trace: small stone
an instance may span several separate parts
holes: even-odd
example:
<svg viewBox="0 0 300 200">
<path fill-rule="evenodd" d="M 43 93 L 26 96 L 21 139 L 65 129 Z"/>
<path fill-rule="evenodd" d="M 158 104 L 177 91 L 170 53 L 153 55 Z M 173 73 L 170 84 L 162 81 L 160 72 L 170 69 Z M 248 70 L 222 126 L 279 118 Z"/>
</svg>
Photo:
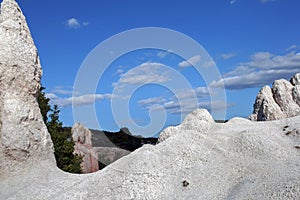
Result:
<svg viewBox="0 0 300 200">
<path fill-rule="evenodd" d="M 185 179 L 182 183 L 183 185 L 183 187 L 187 187 L 189 185 L 189 181 L 188 183 Z"/>
</svg>

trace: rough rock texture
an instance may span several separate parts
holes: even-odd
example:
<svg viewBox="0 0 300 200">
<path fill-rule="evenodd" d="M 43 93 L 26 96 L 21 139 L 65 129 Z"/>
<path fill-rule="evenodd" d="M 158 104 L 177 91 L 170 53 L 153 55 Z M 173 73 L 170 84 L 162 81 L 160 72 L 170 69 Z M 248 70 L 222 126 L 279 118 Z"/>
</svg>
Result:
<svg viewBox="0 0 300 200">
<path fill-rule="evenodd" d="M 109 165 L 114 162 L 123 157 L 131 153 L 132 152 L 122 149 L 121 149 L 117 147 L 93 147 L 94 151 L 98 153 L 98 161 L 105 165 Z"/>
<path fill-rule="evenodd" d="M 11 200 L 39 200 L 92 199 L 217 199 L 300 199 L 300 143 L 299 139 L 300 131 L 300 116 L 273 121 L 261 122 L 254 122 L 240 118 L 235 118 L 224 124 L 214 123 L 206 110 L 197 110 L 186 118 L 182 126 L 174 127 L 171 134 L 155 146 L 147 145 L 120 159 L 102 170 L 92 174 L 76 175 L 65 173 L 56 168 L 50 140 L 49 142 L 47 132 L 42 124 L 34 96 L 37 90 L 37 81 L 28 75 L 30 66 L 26 66 L 27 71 L 21 67 L 15 74 L 24 79 L 22 87 L 14 79 L 10 82 L 18 87 L 12 89 L 6 81 L 11 75 L 1 72 L 1 139 L 0 198 Z M 1 70 L 10 70 L 10 63 L 21 58 L 28 62 L 27 58 L 20 53 L 13 57 L 8 58 L 9 62 L 1 55 Z M 8 42 L 0 25 L 1 47 Z M 1 14 L 6 6 L 16 5 L 13 0 L 4 0 Z M 9 98 L 18 109 L 13 109 L 4 102 Z M 28 105 L 33 111 L 27 121 L 25 122 Z M 27 130 L 38 125 L 40 129 L 29 134 Z M 6 94 L 14 95 L 18 102 L 13 102 Z M 11 40 L 12 44 L 5 46 L 9 49 L 14 48 L 14 44 Z M 7 136 L 7 128 L 14 137 Z M 5 12 L 15 12 L 13 7 Z M 35 85 L 32 89 L 33 93 L 29 92 L 29 87 Z M 15 51 L 5 53 L 15 55 Z M 10 121 L 13 117 L 17 118 L 14 122 Z M 16 41 L 21 37 L 16 34 Z M 17 15 L 11 15 L 12 20 Z M 12 154 L 5 154 L 11 150 Z M 4 112 L 6 108 L 10 112 Z M 33 140 L 33 136 L 38 136 Z M 10 173 L 15 170 L 15 174 Z"/>
<path fill-rule="evenodd" d="M 83 160 L 81 164 L 82 172 L 85 173 L 90 173 L 95 172 L 99 170 L 98 159 L 98 153 L 94 151 L 92 144 L 92 135 L 91 131 L 82 125 L 78 123 L 76 123 L 72 128 L 71 133 L 72 131 L 72 136 L 73 140 L 75 143 L 74 150 L 74 154 L 77 154 L 83 156 Z"/>
<path fill-rule="evenodd" d="M 0 181 L 4 180 L 11 173 L 17 173 L 28 170 L 31 165 L 40 165 L 44 160 L 55 165 L 55 159 L 53 155 L 53 146 L 40 112 L 36 98 L 38 92 L 40 87 L 40 79 L 42 72 L 38 55 L 37 50 L 32 39 L 30 32 L 22 12 L 17 4 L 14 0 L 4 0 L 1 5 L 0 24 L 0 123 Z"/>
<path fill-rule="evenodd" d="M 177 133 L 188 130 L 192 130 L 196 129 L 198 131 L 203 132 L 208 130 L 214 121 L 212 117 L 207 110 L 203 109 L 198 109 L 187 115 L 183 122 L 178 126 L 175 127 L 173 126 L 167 128 L 161 132 L 159 137 L 158 139 L 158 143 L 159 143 L 165 140 L 169 137 Z"/>
<path fill-rule="evenodd" d="M 254 110 L 252 115 L 250 115 L 249 119 L 255 121 L 264 121 L 282 119 L 288 117 L 292 117 L 300 114 L 300 73 L 298 73 L 289 82 L 283 79 L 277 80 L 273 83 L 272 89 L 268 86 L 263 87 L 259 92 L 256 98 L 254 106 Z"/>
<path fill-rule="evenodd" d="M 190 118 L 186 122 L 193 125 L 187 130 L 173 128 L 174 134 L 155 146 L 145 145 L 141 148 L 111 164 L 104 169 L 95 173 L 86 175 L 74 175 L 63 173 L 56 169 L 46 168 L 37 175 L 26 174 L 22 187 L 8 187 L 3 190 L 3 183 L 0 183 L 0 192 L 4 199 L 229 199 L 300 199 L 300 152 L 299 148 L 300 144 L 300 116 L 269 122 L 253 122 L 240 118 L 235 118 L 224 124 L 210 122 L 207 130 L 201 130 L 203 122 L 209 123 L 211 116 L 201 120 Z M 194 116 L 206 116 L 207 110 L 198 110 Z"/>
</svg>

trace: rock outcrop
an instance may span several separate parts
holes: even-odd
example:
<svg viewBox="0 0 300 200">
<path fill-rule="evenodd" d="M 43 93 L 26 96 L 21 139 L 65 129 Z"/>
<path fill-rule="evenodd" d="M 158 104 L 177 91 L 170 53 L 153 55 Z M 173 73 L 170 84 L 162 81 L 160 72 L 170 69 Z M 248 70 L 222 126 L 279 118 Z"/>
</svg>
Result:
<svg viewBox="0 0 300 200">
<path fill-rule="evenodd" d="M 43 124 L 35 97 L 38 90 L 40 73 L 38 62 L 33 56 L 35 51 L 26 47 L 35 49 L 32 40 L 24 39 L 19 30 L 11 27 L 24 27 L 26 23 L 14 0 L 3 0 L 0 21 L 0 67 L 1 71 L 0 81 L 1 143 L 0 150 L 0 198 L 10 200 L 25 199 L 32 200 L 39 199 L 48 200 L 83 199 L 88 200 L 103 199 L 211 199 L 300 199 L 300 149 L 299 139 L 300 121 L 300 116 L 273 121 L 261 122 L 253 122 L 247 119 L 235 118 L 223 124 L 214 123 L 206 110 L 198 110 L 186 118 L 181 128 L 175 129 L 157 145 L 145 145 L 108 166 L 103 170 L 91 174 L 75 175 L 62 172 L 55 165 L 52 147 L 46 128 Z M 3 24 L 13 24 L 7 30 Z M 22 19 L 19 25 L 18 16 Z"/>
<path fill-rule="evenodd" d="M 98 159 L 98 153 L 93 149 L 92 142 L 92 135 L 91 131 L 82 125 L 78 123 L 76 123 L 72 128 L 71 133 L 72 131 L 72 138 L 75 143 L 74 150 L 74 154 L 77 154 L 83 156 L 83 160 L 81 164 L 82 172 L 85 173 L 90 173 L 95 172 L 99 170 Z"/>
<path fill-rule="evenodd" d="M 158 139 L 158 143 L 164 141 L 171 136 L 177 133 L 178 133 L 189 130 L 195 130 L 199 132 L 207 132 L 210 128 L 213 123 L 214 123 L 214 119 L 212 117 L 206 109 L 197 109 L 191 113 L 186 116 L 184 120 L 180 125 L 175 127 L 173 126 L 169 127 L 162 131 Z"/>
<path fill-rule="evenodd" d="M 255 121 L 265 121 L 281 119 L 295 116 L 300 114 L 300 73 L 297 73 L 289 82 L 283 79 L 277 80 L 273 83 L 272 89 L 268 86 L 263 87 L 259 92 L 257 96 L 255 101 L 253 114 L 249 116 L 249 119 Z"/>
<path fill-rule="evenodd" d="M 3 0 L 1 5 L 0 24 L 0 123 L 0 180 L 2 181 L 11 173 L 19 173 L 28 169 L 32 165 L 39 166 L 44 160 L 55 165 L 55 159 L 53 155 L 53 145 L 46 127 L 43 121 L 36 98 L 40 88 L 40 80 L 42 72 L 38 53 L 32 38 L 24 16 L 20 8 L 14 0 Z"/>
</svg>

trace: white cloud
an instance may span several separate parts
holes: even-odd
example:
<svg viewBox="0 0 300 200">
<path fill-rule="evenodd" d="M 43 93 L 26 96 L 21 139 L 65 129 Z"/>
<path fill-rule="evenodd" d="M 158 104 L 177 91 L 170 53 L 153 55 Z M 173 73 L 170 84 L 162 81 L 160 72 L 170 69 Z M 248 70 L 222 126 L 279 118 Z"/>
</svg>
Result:
<svg viewBox="0 0 300 200">
<path fill-rule="evenodd" d="M 48 93 L 47 95 L 46 93 L 46 97 L 51 99 L 50 100 L 51 104 L 56 105 L 57 105 L 60 107 L 68 107 L 73 105 L 74 106 L 79 106 L 92 104 L 96 101 L 100 101 L 105 99 L 110 100 L 114 96 L 110 94 L 88 94 L 80 96 L 71 97 L 65 98 L 61 98 L 57 96 L 58 95 L 52 93 Z"/>
<path fill-rule="evenodd" d="M 57 94 L 68 95 L 73 94 L 73 91 L 71 90 L 67 90 L 59 88 L 53 90 L 50 92 Z"/>
<path fill-rule="evenodd" d="M 83 26 L 87 26 L 91 23 L 87 22 L 83 22 L 82 24 Z"/>
<path fill-rule="evenodd" d="M 53 93 L 46 93 L 45 96 L 47 98 L 52 99 L 56 99 L 59 97 Z"/>
<path fill-rule="evenodd" d="M 214 109 L 219 110 L 225 109 L 231 105 L 225 103 L 220 101 L 213 102 L 209 102 L 210 96 L 208 88 L 204 87 L 198 87 L 198 88 L 182 90 L 178 90 L 173 93 L 177 94 L 169 98 L 163 97 L 156 97 L 145 99 L 138 101 L 138 105 L 139 104 L 147 109 L 158 110 L 165 109 L 168 113 L 173 114 L 187 114 L 199 107 L 204 108 L 211 110 L 212 106 L 214 106 Z"/>
<path fill-rule="evenodd" d="M 195 108 L 204 108 L 208 110 L 208 111 L 212 110 L 212 106 L 214 109 L 215 110 L 222 110 L 232 106 L 233 105 L 222 101 L 217 101 L 213 102 L 209 101 L 202 101 L 197 103 L 197 105 L 194 105 L 191 101 L 187 100 L 180 104 L 178 101 L 173 101 L 167 102 L 161 107 L 159 109 L 163 108 L 167 110 L 166 111 L 172 114 L 187 114 L 195 110 Z"/>
<path fill-rule="evenodd" d="M 128 84 L 135 85 L 151 83 L 153 82 L 158 83 L 162 83 L 170 80 L 171 78 L 168 71 L 164 70 L 164 65 L 159 63 L 154 63 L 148 62 L 140 65 L 136 67 L 124 74 L 123 74 L 118 83 L 113 84 L 114 86 L 119 85 L 119 86 Z"/>
<path fill-rule="evenodd" d="M 229 72 L 225 74 L 223 79 L 214 81 L 209 85 L 212 87 L 221 87 L 223 82 L 226 89 L 240 89 L 256 87 L 260 87 L 269 84 L 271 84 L 274 80 L 283 78 L 288 79 L 296 73 L 300 72 L 300 55 L 294 52 L 289 53 L 285 55 L 275 55 L 268 52 L 258 52 L 251 56 L 249 62 L 243 63 L 237 66 L 234 70 Z"/>
<path fill-rule="evenodd" d="M 194 97 L 201 98 L 205 98 L 210 96 L 208 95 L 210 95 L 207 87 L 197 87 L 199 88 L 189 89 L 184 89 L 175 91 L 176 97 L 174 94 L 173 98 L 184 99 L 189 99 Z"/>
<path fill-rule="evenodd" d="M 154 97 L 152 98 L 142 99 L 137 102 L 140 105 L 148 108 L 152 106 L 152 105 L 165 103 L 166 101 L 166 99 L 162 97 Z"/>
<path fill-rule="evenodd" d="M 288 51 L 289 51 L 297 49 L 299 47 L 296 45 L 292 45 L 285 50 Z"/>
<path fill-rule="evenodd" d="M 221 57 L 225 60 L 235 57 L 237 55 L 234 53 L 223 53 L 225 54 L 221 54 Z"/>
<path fill-rule="evenodd" d="M 87 22 L 83 22 L 81 23 L 78 19 L 74 18 L 71 18 L 67 20 L 65 24 L 66 24 L 67 27 L 73 29 L 77 29 L 83 26 L 87 26 L 91 23 Z"/>
<path fill-rule="evenodd" d="M 197 56 L 194 56 L 191 58 L 185 61 L 180 62 L 178 65 L 180 67 L 185 68 L 183 67 L 188 67 L 192 66 L 201 61 L 201 56 L 199 55 L 195 55 Z"/>
<path fill-rule="evenodd" d="M 209 68 L 215 66 L 215 64 L 213 60 L 209 61 L 202 62 L 204 63 L 201 65 L 203 68 Z"/>
<path fill-rule="evenodd" d="M 117 69 L 117 71 L 112 75 L 115 76 L 122 76 L 124 74 L 124 70 L 120 68 L 121 69 Z"/>
</svg>

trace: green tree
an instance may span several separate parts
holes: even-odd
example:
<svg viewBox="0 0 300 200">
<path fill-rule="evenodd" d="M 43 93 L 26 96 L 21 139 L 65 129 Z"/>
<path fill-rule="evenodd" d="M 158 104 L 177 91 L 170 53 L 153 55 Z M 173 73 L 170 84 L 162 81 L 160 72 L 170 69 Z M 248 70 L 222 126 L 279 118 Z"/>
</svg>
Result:
<svg viewBox="0 0 300 200">
<path fill-rule="evenodd" d="M 42 91 L 46 88 L 42 87 L 41 86 L 40 91 L 38 94 L 38 101 L 40 109 L 43 119 L 44 123 L 47 124 L 48 118 L 48 112 L 51 111 L 51 106 L 49 104 L 50 99 L 45 97 L 45 93 Z"/>
<path fill-rule="evenodd" d="M 50 99 L 46 97 L 43 91 L 45 88 L 41 87 L 38 97 L 38 101 L 42 116 L 44 121 L 51 136 L 54 146 L 54 152 L 57 164 L 59 168 L 67 172 L 76 173 L 82 173 L 80 165 L 82 161 L 82 157 L 78 155 L 73 155 L 74 149 L 74 142 L 72 141 L 71 128 L 64 128 L 62 122 L 59 121 L 59 115 L 60 111 L 57 105 L 54 105 L 52 109 L 49 103 Z M 51 113 L 48 115 L 49 111 Z"/>
</svg>

